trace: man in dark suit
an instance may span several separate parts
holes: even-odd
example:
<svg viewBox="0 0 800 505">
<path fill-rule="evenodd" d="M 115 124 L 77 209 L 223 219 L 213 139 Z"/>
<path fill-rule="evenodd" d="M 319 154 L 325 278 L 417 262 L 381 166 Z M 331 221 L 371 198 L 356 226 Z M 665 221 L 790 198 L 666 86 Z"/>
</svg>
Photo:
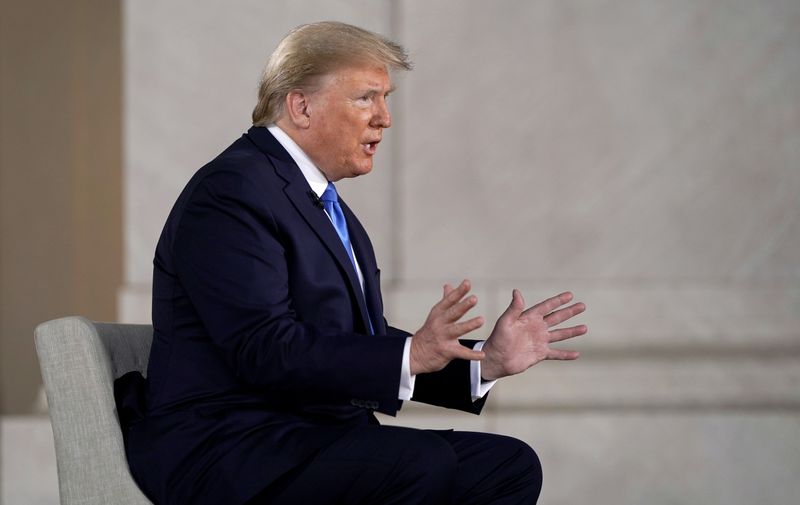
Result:
<svg viewBox="0 0 800 505">
<path fill-rule="evenodd" d="M 463 320 L 478 299 L 469 294 L 470 282 L 444 287 L 442 299 L 433 306 L 424 325 L 414 334 L 390 327 L 383 316 L 379 272 L 367 233 L 345 203 L 339 199 L 333 182 L 369 173 L 383 130 L 392 124 L 386 101 L 392 89 L 389 70 L 411 68 L 401 47 L 373 33 L 340 23 L 318 23 L 299 27 L 286 36 L 270 58 L 262 80 L 252 129 L 192 177 L 169 215 L 155 253 L 153 291 L 154 338 L 140 415 L 124 416 L 124 434 L 131 471 L 147 495 L 156 503 L 218 504 L 267 503 L 295 504 L 354 503 L 535 503 L 541 486 L 541 468 L 533 449 L 516 439 L 495 435 L 379 426 L 373 411 L 394 415 L 406 399 L 479 413 L 495 379 L 523 371 L 542 359 L 575 359 L 578 353 L 549 349 L 549 343 L 585 333 L 585 326 L 553 330 L 549 329 L 583 311 L 582 303 L 561 308 L 572 299 L 567 292 L 527 309 L 518 290 L 485 343 L 458 339 L 483 325 L 481 316 Z M 120 412 L 136 402 L 133 391 L 119 394 Z"/>
</svg>

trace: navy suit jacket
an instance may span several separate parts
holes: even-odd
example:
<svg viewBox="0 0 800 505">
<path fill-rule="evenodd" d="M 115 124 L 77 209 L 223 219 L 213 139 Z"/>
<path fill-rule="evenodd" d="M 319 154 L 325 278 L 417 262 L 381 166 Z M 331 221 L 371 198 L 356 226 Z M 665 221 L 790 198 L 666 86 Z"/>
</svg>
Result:
<svg viewBox="0 0 800 505">
<path fill-rule="evenodd" d="M 292 158 L 265 128 L 255 126 L 221 154 L 197 172 L 180 195 L 167 220 L 155 252 L 153 287 L 153 340 L 146 383 L 119 389 L 118 396 L 130 471 L 147 495 L 157 503 L 242 503 L 357 424 L 377 423 L 373 411 L 394 415 L 401 405 L 398 396 L 402 352 L 408 333 L 388 326 L 383 316 L 379 271 L 367 233 L 345 203 L 341 202 L 354 250 L 364 277 L 364 292 L 336 231 Z M 485 401 L 471 402 L 468 362 L 457 360 L 438 373 L 418 375 L 413 400 L 479 413 Z M 136 414 L 128 415 L 132 404 L 140 405 Z M 367 317 L 373 322 L 374 334 L 369 335 Z"/>
</svg>

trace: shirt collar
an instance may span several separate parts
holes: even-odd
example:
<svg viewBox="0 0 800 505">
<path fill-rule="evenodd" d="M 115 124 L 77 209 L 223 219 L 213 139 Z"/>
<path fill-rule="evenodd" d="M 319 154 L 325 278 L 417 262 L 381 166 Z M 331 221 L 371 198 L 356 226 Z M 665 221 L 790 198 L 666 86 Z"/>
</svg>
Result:
<svg viewBox="0 0 800 505">
<path fill-rule="evenodd" d="M 328 181 L 324 174 L 320 171 L 307 155 L 287 133 L 274 123 L 266 127 L 268 130 L 290 155 L 300 169 L 312 190 L 320 197 L 327 187 Z"/>
</svg>

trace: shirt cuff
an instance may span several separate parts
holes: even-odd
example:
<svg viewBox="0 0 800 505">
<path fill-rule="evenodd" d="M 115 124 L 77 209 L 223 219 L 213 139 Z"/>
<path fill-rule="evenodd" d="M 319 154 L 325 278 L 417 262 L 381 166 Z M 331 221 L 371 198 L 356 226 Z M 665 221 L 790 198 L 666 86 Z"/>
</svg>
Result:
<svg viewBox="0 0 800 505">
<path fill-rule="evenodd" d="M 497 381 L 498 380 L 484 381 L 481 378 L 481 374 L 480 361 L 472 360 L 470 363 L 470 383 L 472 402 L 477 401 L 487 394 Z M 480 351 L 486 341 L 479 341 L 473 346 L 473 350 Z"/>
<path fill-rule="evenodd" d="M 416 376 L 411 374 L 410 363 L 411 338 L 407 336 L 402 357 L 400 384 L 398 395 L 398 400 L 411 400 L 414 390 Z"/>
</svg>

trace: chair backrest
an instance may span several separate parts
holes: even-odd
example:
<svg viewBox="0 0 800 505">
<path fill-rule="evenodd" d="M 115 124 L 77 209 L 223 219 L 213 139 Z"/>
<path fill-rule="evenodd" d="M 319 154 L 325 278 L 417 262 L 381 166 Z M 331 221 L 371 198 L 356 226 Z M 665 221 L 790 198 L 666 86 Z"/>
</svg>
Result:
<svg viewBox="0 0 800 505">
<path fill-rule="evenodd" d="M 128 468 L 113 392 L 113 380 L 128 372 L 138 370 L 145 374 L 152 340 L 152 326 L 146 325 L 95 323 L 83 317 L 68 317 L 41 323 L 35 330 L 35 342 L 47 396 L 55 443 L 61 504 L 94 504 L 145 505 L 151 503 L 137 487 Z"/>
</svg>

